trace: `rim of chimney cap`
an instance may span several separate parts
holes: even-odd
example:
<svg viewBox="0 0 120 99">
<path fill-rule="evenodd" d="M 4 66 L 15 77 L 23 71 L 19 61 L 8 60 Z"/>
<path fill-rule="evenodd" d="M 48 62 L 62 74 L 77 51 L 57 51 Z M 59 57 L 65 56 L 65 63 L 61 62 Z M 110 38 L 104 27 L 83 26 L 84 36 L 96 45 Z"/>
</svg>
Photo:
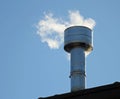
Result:
<svg viewBox="0 0 120 99">
<path fill-rule="evenodd" d="M 89 29 L 91 31 L 93 30 L 86 26 L 80 26 L 74 25 L 76 26 L 71 26 L 65 29 L 64 31 L 69 30 L 67 29 L 79 27 L 80 29 L 80 27 Z"/>
</svg>

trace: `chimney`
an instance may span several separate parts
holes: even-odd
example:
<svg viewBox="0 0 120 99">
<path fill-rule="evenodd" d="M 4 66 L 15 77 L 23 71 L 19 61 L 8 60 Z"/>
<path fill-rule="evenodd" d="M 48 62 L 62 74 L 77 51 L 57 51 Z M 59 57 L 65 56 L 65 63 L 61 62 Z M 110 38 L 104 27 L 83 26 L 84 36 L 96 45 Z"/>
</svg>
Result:
<svg viewBox="0 0 120 99">
<path fill-rule="evenodd" d="M 92 30 L 87 27 L 83 26 L 74 26 L 67 28 L 64 32 L 64 50 L 71 54 L 70 57 L 71 55 L 71 70 L 70 74 L 71 82 L 71 92 L 77 91 L 85 89 L 85 79 L 86 75 L 85 70 L 85 55 L 86 53 L 90 53 L 92 51 L 93 47 L 92 34 Z"/>
</svg>

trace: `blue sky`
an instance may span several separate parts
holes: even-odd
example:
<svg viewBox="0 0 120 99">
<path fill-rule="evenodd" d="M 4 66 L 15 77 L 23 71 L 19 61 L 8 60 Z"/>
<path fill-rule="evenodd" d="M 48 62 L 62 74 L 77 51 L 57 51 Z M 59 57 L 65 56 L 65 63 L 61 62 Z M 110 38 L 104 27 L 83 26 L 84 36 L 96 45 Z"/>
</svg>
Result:
<svg viewBox="0 0 120 99">
<path fill-rule="evenodd" d="M 86 83 L 88 88 L 104 85 L 112 83 L 116 81 L 120 81 L 120 64 L 119 60 L 120 52 L 120 43 L 119 45 L 120 39 L 120 12 L 119 14 L 120 5 L 119 7 L 120 1 L 118 0 L 59 0 L 2 0 L 0 2 L 0 99 L 36 99 L 39 97 L 45 97 L 53 95 L 58 94 L 66 93 L 70 91 L 70 81 L 69 77 L 70 67 L 70 63 L 66 57 L 66 53 L 63 49 L 63 44 L 58 50 L 50 49 L 46 43 L 42 43 L 39 36 L 36 34 L 37 30 L 35 26 L 44 16 L 44 12 L 52 12 L 57 17 L 61 17 L 65 20 L 69 10 L 79 10 L 82 16 L 86 18 L 91 18 L 96 21 L 96 25 L 94 29 L 94 49 L 92 53 L 86 58 L 86 63 L 87 81 Z"/>
</svg>

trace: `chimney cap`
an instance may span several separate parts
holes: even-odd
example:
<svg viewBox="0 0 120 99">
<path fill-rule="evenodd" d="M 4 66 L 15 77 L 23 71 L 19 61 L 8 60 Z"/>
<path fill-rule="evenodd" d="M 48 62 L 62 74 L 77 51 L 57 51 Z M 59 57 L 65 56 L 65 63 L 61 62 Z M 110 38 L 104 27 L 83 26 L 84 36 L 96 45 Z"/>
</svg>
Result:
<svg viewBox="0 0 120 99">
<path fill-rule="evenodd" d="M 93 49 L 92 34 L 92 30 L 89 28 L 85 26 L 72 26 L 70 27 L 66 29 L 65 28 L 64 35 L 65 35 L 64 38 L 64 50 L 68 52 L 70 52 L 71 49 L 75 47 L 80 47 L 84 48 L 86 52 L 91 52 Z"/>
</svg>

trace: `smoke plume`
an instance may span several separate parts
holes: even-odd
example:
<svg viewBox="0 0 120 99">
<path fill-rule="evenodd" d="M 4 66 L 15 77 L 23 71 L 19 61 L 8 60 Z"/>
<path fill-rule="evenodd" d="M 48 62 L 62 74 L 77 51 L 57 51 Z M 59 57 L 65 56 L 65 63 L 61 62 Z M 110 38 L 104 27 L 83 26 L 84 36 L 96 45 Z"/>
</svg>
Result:
<svg viewBox="0 0 120 99">
<path fill-rule="evenodd" d="M 66 21 L 60 18 L 53 17 L 55 16 L 51 13 L 45 14 L 43 19 L 38 22 L 37 27 L 37 33 L 40 37 L 42 42 L 46 42 L 51 49 L 58 49 L 63 42 L 64 34 L 64 30 L 69 27 L 72 26 L 85 26 L 91 29 L 93 29 L 95 25 L 95 21 L 92 19 L 91 18 L 85 19 L 84 18 L 82 15 L 81 16 L 79 11 L 69 11 L 68 14 L 69 21 L 66 22 Z"/>
</svg>

